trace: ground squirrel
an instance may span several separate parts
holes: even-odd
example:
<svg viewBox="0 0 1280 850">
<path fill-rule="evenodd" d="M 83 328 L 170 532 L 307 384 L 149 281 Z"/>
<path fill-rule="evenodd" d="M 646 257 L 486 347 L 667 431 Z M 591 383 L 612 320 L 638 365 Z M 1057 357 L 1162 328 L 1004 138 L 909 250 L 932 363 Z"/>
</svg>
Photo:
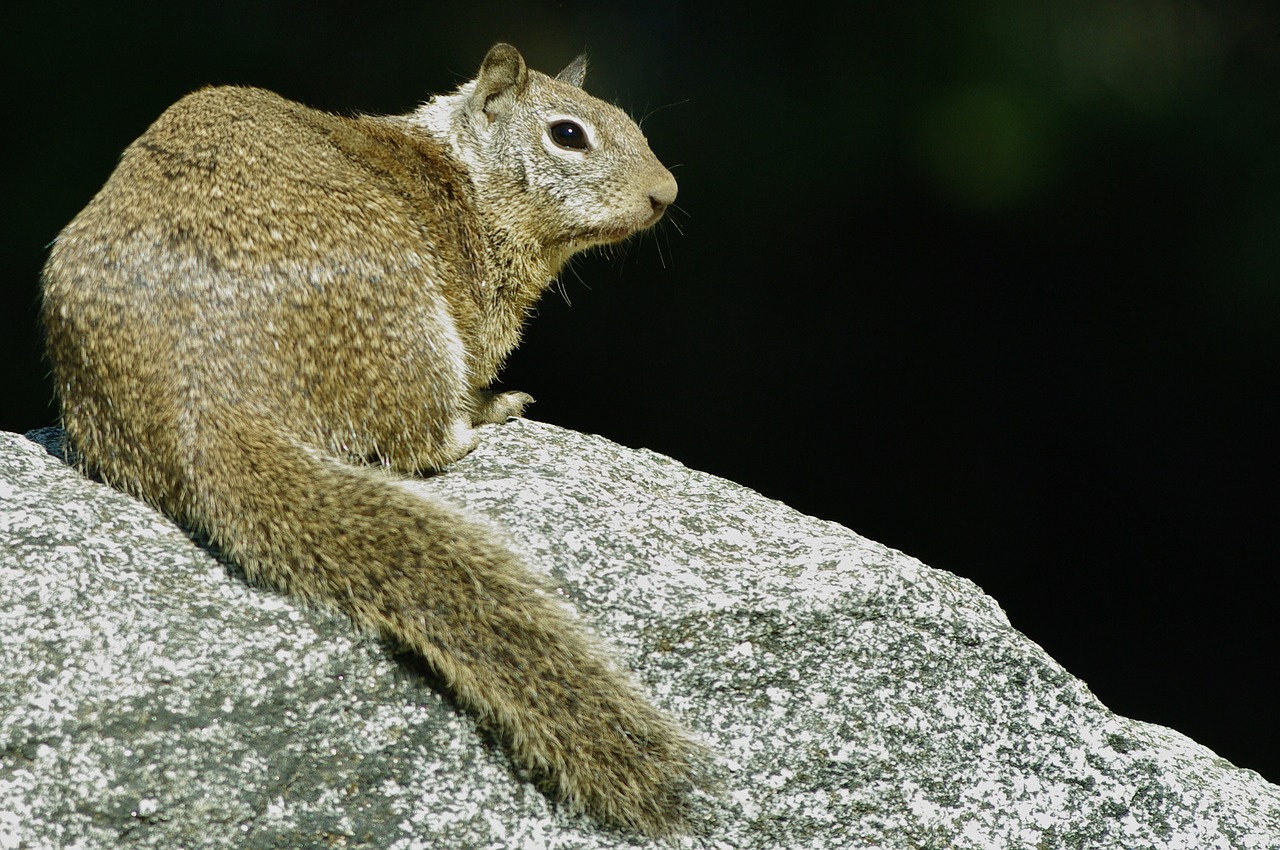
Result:
<svg viewBox="0 0 1280 850">
<path fill-rule="evenodd" d="M 475 79 L 405 115 L 342 117 L 317 111 L 258 88 L 218 87 L 200 90 L 175 103 L 127 150 L 106 185 L 55 239 L 43 276 L 43 320 L 66 432 L 86 471 L 156 506 L 214 542 L 256 582 L 336 608 L 421 655 L 455 695 L 557 799 L 604 822 L 657 835 L 682 828 L 701 759 L 698 748 L 603 658 L 491 531 L 395 485 L 393 476 L 440 469 L 475 447 L 478 425 L 520 416 L 529 396 L 487 389 L 518 339 L 527 312 L 573 253 L 628 237 L 654 224 L 676 197 L 676 183 L 629 116 L 581 90 L 586 61 L 578 58 L 555 78 L 528 69 L 517 49 L 500 43 L 488 52 Z"/>
</svg>

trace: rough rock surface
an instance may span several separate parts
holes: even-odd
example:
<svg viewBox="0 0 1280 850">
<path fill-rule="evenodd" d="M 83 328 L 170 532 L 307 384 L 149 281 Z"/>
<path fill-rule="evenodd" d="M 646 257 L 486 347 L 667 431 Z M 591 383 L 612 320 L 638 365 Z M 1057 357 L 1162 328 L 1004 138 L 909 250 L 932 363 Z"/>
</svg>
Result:
<svg viewBox="0 0 1280 850">
<path fill-rule="evenodd" d="M 1171 730 L 1118 717 L 1008 622 L 998 605 L 972 583 L 662 456 L 532 422 L 488 428 L 482 447 L 447 473 L 410 485 L 496 522 L 535 568 L 549 570 L 564 593 L 664 708 L 676 714 L 718 753 L 726 788 L 710 806 L 716 823 L 707 835 L 676 840 L 675 846 L 717 848 L 1274 848 L 1280 846 L 1280 789 Z M 519 777 L 414 664 L 338 617 L 249 586 L 160 514 L 73 471 L 30 439 L 2 434 L 0 451 L 0 848 L 613 848 L 645 846 L 559 811 Z"/>
</svg>

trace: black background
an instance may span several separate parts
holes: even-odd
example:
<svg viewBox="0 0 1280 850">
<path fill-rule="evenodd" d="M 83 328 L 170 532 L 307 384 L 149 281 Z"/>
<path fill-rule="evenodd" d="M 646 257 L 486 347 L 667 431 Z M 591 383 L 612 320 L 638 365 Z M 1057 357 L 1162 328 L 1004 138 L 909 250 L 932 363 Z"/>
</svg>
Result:
<svg viewBox="0 0 1280 850">
<path fill-rule="evenodd" d="M 1280 13 L 1270 0 L 858 3 L 773 14 L 689 3 L 368 3 L 48 3 L 8 18 L 2 30 L 7 122 L 3 178 L 3 428 L 19 431 L 54 421 L 36 327 L 37 277 L 47 244 L 107 177 L 120 150 L 172 101 L 204 83 L 253 83 L 332 111 L 399 112 L 470 77 L 492 41 L 513 41 L 534 67 L 554 73 L 585 47 L 594 61 L 587 88 L 642 117 L 654 148 L 681 180 L 679 204 L 656 234 L 574 264 L 562 281 L 573 306 L 553 292 L 542 303 L 504 381 L 539 398 L 532 417 L 667 453 L 973 579 L 1003 604 L 1013 622 L 1122 714 L 1175 727 L 1234 762 L 1280 781 L 1280 736 L 1276 730 L 1276 384 L 1280 371 Z"/>
</svg>

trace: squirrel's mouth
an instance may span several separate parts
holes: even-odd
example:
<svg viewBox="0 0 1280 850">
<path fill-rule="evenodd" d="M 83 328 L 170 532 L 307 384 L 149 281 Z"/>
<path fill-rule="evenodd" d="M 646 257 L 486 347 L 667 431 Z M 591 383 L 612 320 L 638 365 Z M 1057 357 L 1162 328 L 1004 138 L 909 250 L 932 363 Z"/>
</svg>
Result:
<svg viewBox="0 0 1280 850">
<path fill-rule="evenodd" d="M 653 226 L 664 216 L 667 207 L 663 205 L 656 208 L 644 219 L 624 224 L 620 223 L 612 226 L 603 228 L 600 232 L 601 237 L 611 242 L 624 240 Z"/>
<path fill-rule="evenodd" d="M 597 244 L 613 243 L 625 240 L 649 226 L 648 223 L 639 226 L 620 224 L 616 224 L 599 228 L 585 235 L 587 241 Z"/>
<path fill-rule="evenodd" d="M 586 247 L 592 245 L 609 244 L 623 241 L 649 228 L 662 218 L 665 212 L 665 207 L 654 210 L 643 219 L 638 215 L 628 216 L 621 219 L 617 218 L 589 229 L 583 228 L 567 241 L 571 243 Z"/>
<path fill-rule="evenodd" d="M 613 242 L 621 241 L 626 239 L 638 232 L 640 228 L 634 228 L 622 226 L 615 227 L 606 229 L 600 232 L 599 237 L 602 241 Z"/>
<path fill-rule="evenodd" d="M 651 227 L 664 217 L 667 208 L 666 204 L 654 209 L 643 225 L 636 230 L 642 230 Z"/>
</svg>

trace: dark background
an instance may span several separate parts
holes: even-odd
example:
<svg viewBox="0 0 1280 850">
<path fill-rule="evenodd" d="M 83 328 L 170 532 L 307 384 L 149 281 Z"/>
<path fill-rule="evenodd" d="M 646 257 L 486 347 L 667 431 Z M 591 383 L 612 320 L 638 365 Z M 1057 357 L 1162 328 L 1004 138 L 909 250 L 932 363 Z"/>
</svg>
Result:
<svg viewBox="0 0 1280 850">
<path fill-rule="evenodd" d="M 679 205 L 659 231 L 608 255 L 580 259 L 563 279 L 573 305 L 550 293 L 506 372 L 506 383 L 538 397 L 533 417 L 667 453 L 973 579 L 1002 603 L 1012 620 L 1120 713 L 1177 728 L 1236 763 L 1280 781 L 1280 737 L 1276 728 L 1277 378 L 1280 374 L 1280 12 L 1271 0 L 974 1 L 860 4 L 775 15 L 661 0 L 630 6 L 579 3 L 44 3 L 3 25 L 8 155 L 3 159 L 3 428 L 22 431 L 54 420 L 36 328 L 37 277 L 47 244 L 106 179 L 119 152 L 170 102 L 203 83 L 253 83 L 328 110 L 399 112 L 470 77 L 492 41 L 517 43 L 533 66 L 554 73 L 585 47 L 595 60 L 587 88 L 643 117 L 654 148 L 681 180 Z"/>
</svg>

